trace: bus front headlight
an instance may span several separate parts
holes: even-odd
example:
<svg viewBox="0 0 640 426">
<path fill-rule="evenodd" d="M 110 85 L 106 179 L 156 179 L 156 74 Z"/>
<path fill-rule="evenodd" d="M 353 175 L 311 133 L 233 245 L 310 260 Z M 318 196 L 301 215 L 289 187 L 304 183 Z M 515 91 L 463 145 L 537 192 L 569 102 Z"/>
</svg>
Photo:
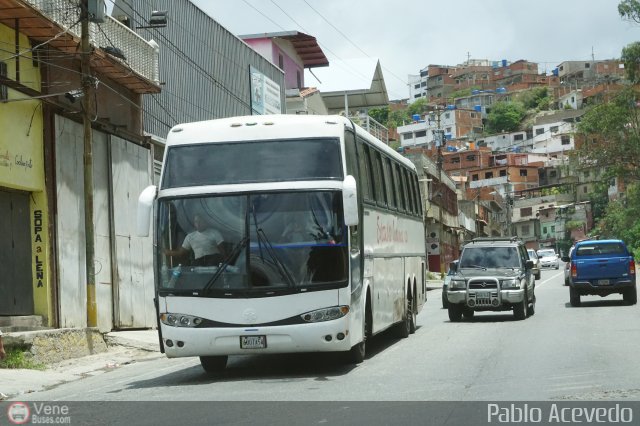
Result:
<svg viewBox="0 0 640 426">
<path fill-rule="evenodd" d="M 172 313 L 161 313 L 160 316 L 160 321 L 164 324 L 169 326 L 178 327 L 195 327 L 199 326 L 203 322 L 202 318 L 197 317 L 189 315 Z"/>
<path fill-rule="evenodd" d="M 313 311 L 302 314 L 301 317 L 305 322 L 320 322 L 334 320 L 342 317 L 346 315 L 349 311 L 349 306 L 333 306 L 335 307 L 326 308 Z"/>
</svg>

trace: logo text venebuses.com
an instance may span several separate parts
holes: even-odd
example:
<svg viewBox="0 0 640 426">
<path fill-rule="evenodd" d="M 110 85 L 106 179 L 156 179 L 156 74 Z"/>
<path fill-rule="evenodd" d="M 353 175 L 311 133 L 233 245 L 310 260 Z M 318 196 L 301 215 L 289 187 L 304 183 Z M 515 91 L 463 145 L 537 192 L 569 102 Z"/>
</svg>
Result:
<svg viewBox="0 0 640 426">
<path fill-rule="evenodd" d="M 14 402 L 8 406 L 7 412 L 7 416 L 10 421 L 15 424 L 24 424 L 28 422 L 30 417 L 30 411 L 29 407 L 26 403 L 20 402 Z"/>
<path fill-rule="evenodd" d="M 71 424 L 70 410 L 68 406 L 41 402 L 33 402 L 31 408 L 27 403 L 21 402 L 14 402 L 7 407 L 7 416 L 9 421 L 14 424 L 25 424 L 29 422 L 32 424 Z"/>
</svg>

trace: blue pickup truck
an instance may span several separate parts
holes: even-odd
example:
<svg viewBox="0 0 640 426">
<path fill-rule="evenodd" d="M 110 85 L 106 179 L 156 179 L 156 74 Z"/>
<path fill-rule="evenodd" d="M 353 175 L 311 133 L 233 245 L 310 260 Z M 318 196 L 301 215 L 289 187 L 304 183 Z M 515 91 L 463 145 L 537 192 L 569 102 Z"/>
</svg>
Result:
<svg viewBox="0 0 640 426">
<path fill-rule="evenodd" d="M 623 300 L 629 304 L 637 304 L 637 296 L 635 262 L 623 241 L 612 239 L 607 240 L 587 240 L 576 243 L 570 255 L 561 259 L 566 262 L 570 262 L 569 284 L 570 288 L 570 305 L 574 306 L 580 306 L 580 296 L 585 295 L 598 295 L 603 297 L 615 293 L 623 295 Z"/>
</svg>

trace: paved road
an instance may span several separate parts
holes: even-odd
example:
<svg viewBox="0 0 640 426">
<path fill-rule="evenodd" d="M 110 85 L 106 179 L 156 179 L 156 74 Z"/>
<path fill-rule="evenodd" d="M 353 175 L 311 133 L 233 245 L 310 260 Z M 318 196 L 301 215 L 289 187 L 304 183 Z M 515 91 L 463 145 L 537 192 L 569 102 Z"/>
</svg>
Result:
<svg viewBox="0 0 640 426">
<path fill-rule="evenodd" d="M 359 366 L 343 366 L 336 357 L 327 354 L 231 357 L 227 373 L 215 379 L 205 375 L 197 359 L 159 359 L 135 363 L 46 391 L 27 395 L 22 399 L 72 401 L 110 400 L 119 401 L 458 401 L 491 401 L 502 400 L 539 401 L 640 399 L 640 326 L 640 307 L 623 305 L 621 296 L 584 297 L 582 307 L 573 309 L 569 304 L 568 288 L 563 285 L 562 269 L 544 271 L 536 287 L 537 303 L 535 315 L 523 321 L 515 321 L 511 313 L 478 313 L 472 322 L 450 323 L 445 309 L 440 309 L 440 291 L 430 291 L 428 303 L 418 317 L 419 330 L 407 339 L 399 340 L 390 335 L 379 336 L 373 341 L 369 358 Z"/>
</svg>

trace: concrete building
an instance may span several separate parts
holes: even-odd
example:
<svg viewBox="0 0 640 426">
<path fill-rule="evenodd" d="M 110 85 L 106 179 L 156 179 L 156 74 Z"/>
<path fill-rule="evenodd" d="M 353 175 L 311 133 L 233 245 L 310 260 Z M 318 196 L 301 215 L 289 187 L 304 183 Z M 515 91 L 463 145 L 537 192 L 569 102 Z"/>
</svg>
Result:
<svg viewBox="0 0 640 426">
<path fill-rule="evenodd" d="M 425 225 L 428 260 L 428 270 L 434 272 L 446 272 L 446 266 L 452 261 L 459 257 L 459 228 L 457 199 L 455 182 L 443 172 L 438 170 L 437 164 L 429 158 L 423 150 L 417 149 L 406 151 L 404 155 L 416 165 L 421 185 L 421 192 L 425 214 Z"/>
<path fill-rule="evenodd" d="M 427 82 L 428 78 L 428 68 L 422 69 L 418 75 L 409 75 L 408 78 L 409 96 L 408 101 L 409 105 L 419 99 L 428 98 Z"/>
<path fill-rule="evenodd" d="M 441 104 L 448 102 L 449 95 L 455 90 L 455 81 L 451 74 L 458 69 L 455 67 L 436 65 L 428 65 L 428 69 L 427 90 L 429 102 L 433 102 Z"/>
<path fill-rule="evenodd" d="M 268 33 L 238 36 L 256 51 L 284 72 L 284 80 L 286 100 L 286 113 L 291 114 L 326 114 L 328 111 L 320 93 L 316 88 L 307 88 L 305 81 L 305 69 L 324 67 L 330 65 L 328 60 L 314 37 L 297 31 L 288 31 L 284 32 Z"/>
<path fill-rule="evenodd" d="M 108 16 L 94 16 L 99 22 L 89 22 L 90 75 L 84 74 L 81 66 L 80 11 L 77 2 L 62 0 L 54 2 L 8 0 L 0 10 L 0 37 L 4 45 L 16 46 L 18 53 L 1 50 L 0 58 L 7 72 L 2 76 L 4 102 L 0 104 L 0 118 L 4 131 L 0 139 L 0 204 L 3 218 L 9 217 L 6 244 L 0 243 L 0 256 L 8 270 L 0 284 L 0 316 L 33 316 L 35 320 L 26 324 L 48 327 L 83 327 L 96 324 L 101 330 L 110 330 L 120 324 L 127 326 L 155 324 L 155 316 L 138 304 L 153 295 L 153 284 L 148 267 L 151 261 L 150 251 L 143 249 L 144 241 L 135 237 L 128 218 L 134 213 L 136 193 L 152 179 L 147 140 L 142 131 L 142 95 L 159 93 L 157 52 L 155 46 Z M 89 193 L 93 206 L 93 216 L 88 227 L 93 233 L 95 285 L 89 285 L 86 257 L 85 210 Z M 82 126 L 83 114 L 88 109 L 92 143 L 89 150 L 85 148 L 86 137 Z M 85 99 L 82 87 L 83 77 L 91 80 L 94 94 Z M 84 167 L 89 167 L 93 188 L 85 190 Z M 82 159 L 88 151 L 91 161 Z"/>
<path fill-rule="evenodd" d="M 152 153 L 158 172 L 164 152 L 164 138 L 172 126 L 180 123 L 243 115 L 271 113 L 284 113 L 286 104 L 284 71 L 264 56 L 257 52 L 188 0 L 158 0 L 151 3 L 145 0 L 115 0 L 112 15 L 146 39 L 151 39 L 158 45 L 160 74 L 159 78 L 163 90 L 159 95 L 144 97 L 144 130 L 151 138 L 153 145 Z M 166 11 L 169 18 L 164 27 L 150 26 L 148 21 L 154 11 Z M 273 52 L 288 51 L 284 48 Z M 286 67 L 295 65 L 287 63 Z"/>
<path fill-rule="evenodd" d="M 387 107 L 389 103 L 389 97 L 380 61 L 373 58 L 359 58 L 348 60 L 334 60 L 329 67 L 314 70 L 313 74 L 309 76 L 309 80 L 317 77 L 321 83 L 317 87 L 327 108 L 328 113 L 342 115 L 352 119 L 370 133 L 385 143 L 389 143 L 389 129 L 368 116 L 369 109 Z"/>
<path fill-rule="evenodd" d="M 427 114 L 419 120 L 411 124 L 400 126 L 397 129 L 402 147 L 412 147 L 417 146 L 431 148 L 436 145 L 436 130 L 442 130 L 446 141 L 465 139 L 471 139 L 474 135 L 482 132 L 482 119 L 480 113 L 473 110 L 460 110 L 452 107 L 442 110 L 437 110 Z"/>
<path fill-rule="evenodd" d="M 557 74 L 562 85 L 567 86 L 575 85 L 575 88 L 602 83 L 609 83 L 620 82 L 625 78 L 624 65 L 620 60 L 610 59 L 612 60 L 595 60 L 576 61 L 564 61 L 557 65 Z"/>
</svg>

